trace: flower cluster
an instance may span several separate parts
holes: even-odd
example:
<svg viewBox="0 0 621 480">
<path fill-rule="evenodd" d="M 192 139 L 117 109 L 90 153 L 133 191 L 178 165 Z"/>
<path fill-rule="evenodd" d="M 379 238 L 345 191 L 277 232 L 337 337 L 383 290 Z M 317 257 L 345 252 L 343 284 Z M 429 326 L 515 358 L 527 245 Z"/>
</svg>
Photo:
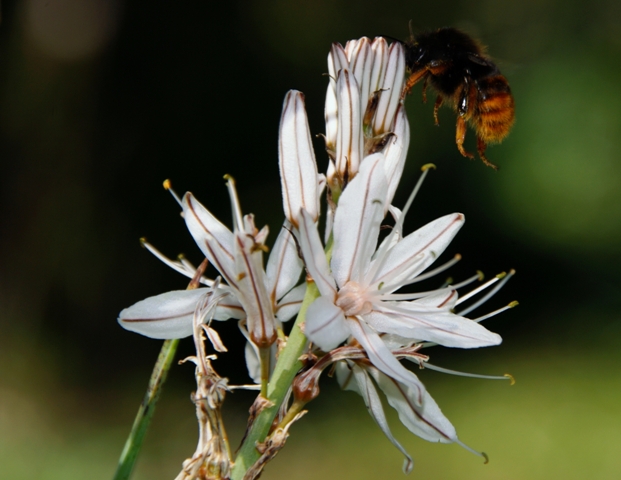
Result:
<svg viewBox="0 0 621 480">
<path fill-rule="evenodd" d="M 326 132 L 324 136 L 329 165 L 325 175 L 318 173 L 302 92 L 290 91 L 285 97 L 279 133 L 279 161 L 285 220 L 264 267 L 268 228 L 257 229 L 252 213 L 243 216 L 232 177 L 227 182 L 234 218 L 232 231 L 214 217 L 190 192 L 178 199 L 187 227 L 203 254 L 221 275 L 215 280 L 203 276 L 185 259 L 169 260 L 147 242 L 143 244 L 168 265 L 188 277 L 198 277 L 204 287 L 165 293 L 142 301 L 122 311 L 118 320 L 124 328 L 155 338 L 166 339 L 192 335 L 202 343 L 203 332 L 213 332 L 211 326 L 196 327 L 209 297 L 209 320 L 237 319 L 248 342 L 245 355 L 250 375 L 261 388 L 261 397 L 267 397 L 277 355 L 287 344 L 283 323 L 299 314 L 296 321 L 308 339 L 302 353 L 306 362 L 289 388 L 293 393 L 293 403 L 283 402 L 280 419 L 290 419 L 319 392 L 318 379 L 325 367 L 334 364 L 341 387 L 359 392 L 379 427 L 406 457 L 404 471 L 412 469 L 412 459 L 390 432 L 376 386 L 382 391 L 406 428 L 428 441 L 461 444 L 454 429 L 416 375 L 402 364 L 402 359 L 433 368 L 420 350 L 433 345 L 461 348 L 473 348 L 500 344 L 502 338 L 479 324 L 487 316 L 473 320 L 463 316 L 491 296 L 511 276 L 499 276 L 460 299 L 458 290 L 478 278 L 424 292 L 400 293 L 402 288 L 430 278 L 452 265 L 458 258 L 429 271 L 465 222 L 462 213 L 449 213 L 406 235 L 403 231 L 404 217 L 429 169 L 429 164 L 404 208 L 393 206 L 393 198 L 402 174 L 409 144 L 409 126 L 402 99 L 405 71 L 403 46 L 397 42 L 390 45 L 383 38 L 363 39 L 333 45 L 328 57 L 330 79 L 325 106 Z M 469 309 L 457 314 L 458 304 L 496 283 L 496 287 Z M 327 198 L 325 233 L 319 234 L 320 199 L 324 190 Z M 300 280 L 304 268 L 307 279 Z M 218 337 L 212 343 L 220 346 Z"/>
</svg>

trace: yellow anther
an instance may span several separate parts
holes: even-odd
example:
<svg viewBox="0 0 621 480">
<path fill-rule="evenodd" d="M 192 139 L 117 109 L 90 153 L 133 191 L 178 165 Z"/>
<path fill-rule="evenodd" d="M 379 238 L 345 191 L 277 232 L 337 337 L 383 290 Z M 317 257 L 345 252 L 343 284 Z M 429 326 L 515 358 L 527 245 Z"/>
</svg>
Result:
<svg viewBox="0 0 621 480">
<path fill-rule="evenodd" d="M 141 237 L 140 239 L 140 243 L 143 248 L 146 248 L 146 244 L 148 243 L 146 237 Z"/>
<path fill-rule="evenodd" d="M 513 308 L 517 306 L 518 304 L 519 306 L 519 302 L 517 301 L 513 301 L 508 304 L 509 309 L 510 308 Z"/>
<path fill-rule="evenodd" d="M 462 258 L 461 254 L 456 254 L 454 257 L 455 260 L 461 260 Z"/>
<path fill-rule="evenodd" d="M 484 452 L 481 452 L 481 454 L 484 458 L 485 459 L 484 464 L 488 464 L 489 463 L 489 459 L 488 455 Z"/>
<path fill-rule="evenodd" d="M 503 375 L 508 378 L 510 380 L 510 384 L 511 386 L 515 384 L 516 382 L 514 376 L 510 374 L 506 373 Z"/>
<path fill-rule="evenodd" d="M 479 281 L 483 281 L 485 277 L 484 273 L 482 271 L 478 270 L 477 271 L 478 279 Z"/>
<path fill-rule="evenodd" d="M 168 190 L 172 187 L 171 182 L 169 179 L 166 179 L 163 183 L 163 187 L 167 190 Z"/>
<path fill-rule="evenodd" d="M 497 273 L 496 278 L 500 279 L 504 278 L 507 274 L 506 272 L 502 272 L 498 274 Z"/>
<path fill-rule="evenodd" d="M 423 172 L 430 169 L 436 169 L 436 165 L 432 163 L 427 163 L 421 167 L 421 171 L 423 171 Z"/>
</svg>

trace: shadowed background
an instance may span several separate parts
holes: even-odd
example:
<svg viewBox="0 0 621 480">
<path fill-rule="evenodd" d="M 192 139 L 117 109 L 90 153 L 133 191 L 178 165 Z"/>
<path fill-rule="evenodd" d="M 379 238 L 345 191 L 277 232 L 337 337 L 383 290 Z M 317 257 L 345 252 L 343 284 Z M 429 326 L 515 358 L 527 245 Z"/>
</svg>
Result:
<svg viewBox="0 0 621 480">
<path fill-rule="evenodd" d="M 517 298 L 521 306 L 486 323 L 505 338 L 501 347 L 471 351 L 429 350 L 433 363 L 449 368 L 488 374 L 514 373 L 518 384 L 459 378 L 428 371 L 419 374 L 465 443 L 490 454 L 489 465 L 455 445 L 432 445 L 409 434 L 392 414 L 393 431 L 415 458 L 414 478 L 615 478 L 621 469 L 621 413 L 619 279 L 621 228 L 621 65 L 621 5 L 616 1 L 476 1 L 426 2 L 314 1 L 179 2 L 162 6 L 107 0 L 29 0 L 4 3 L 0 28 L 0 456 L 0 477 L 15 479 L 111 478 L 161 343 L 122 330 L 115 321 L 120 310 L 148 296 L 185 286 L 187 282 L 138 246 L 143 235 L 170 257 L 182 252 L 197 264 L 202 259 L 178 214 L 180 209 L 160 184 L 169 177 L 179 194 L 190 189 L 215 215 L 229 223 L 230 209 L 222 176 L 228 172 L 236 178 L 244 211 L 256 213 L 257 225 L 269 224 L 274 235 L 282 220 L 277 161 L 277 135 L 282 99 L 290 87 L 304 91 L 312 133 L 322 133 L 328 50 L 332 42 L 379 34 L 406 39 L 410 18 L 415 31 L 447 25 L 460 27 L 484 42 L 510 82 L 516 101 L 516 125 L 505 143 L 488 148 L 488 158 L 501 167 L 499 173 L 460 156 L 454 144 L 454 113 L 442 108 L 439 129 L 433 125 L 433 101 L 423 106 L 418 85 L 406 102 L 412 130 L 409 159 L 395 204 L 402 205 L 425 162 L 436 163 L 408 217 L 408 232 L 439 215 L 461 210 L 468 221 L 446 253 L 465 257 L 450 273 L 459 281 L 480 268 L 489 276 L 514 267 L 518 275 L 486 306 L 489 311 Z M 264 474 L 264 478 L 401 478 L 401 458 L 369 417 L 359 396 L 338 390 L 326 377 L 320 398 L 309 405 L 309 415 L 292 428 L 289 443 Z M 189 395 L 194 387 L 193 368 L 174 365 L 134 479 L 173 478 L 196 444 L 196 423 Z M 248 381 L 241 353 L 243 342 L 234 322 L 217 324 L 230 353 L 220 356 L 214 367 L 236 384 Z M 226 407 L 234 445 L 241 438 L 251 394 L 230 394 Z M 315 148 L 320 170 L 325 171 L 327 159 L 319 140 Z M 191 341 L 182 342 L 179 358 L 191 354 Z M 470 151 L 476 148 L 471 130 L 465 143 Z"/>
</svg>

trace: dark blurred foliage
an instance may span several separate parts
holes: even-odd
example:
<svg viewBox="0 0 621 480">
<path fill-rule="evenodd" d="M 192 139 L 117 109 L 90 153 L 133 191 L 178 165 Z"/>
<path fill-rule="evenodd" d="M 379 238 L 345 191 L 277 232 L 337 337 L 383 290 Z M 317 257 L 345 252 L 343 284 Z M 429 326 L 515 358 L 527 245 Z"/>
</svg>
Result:
<svg viewBox="0 0 621 480">
<path fill-rule="evenodd" d="M 458 280 L 480 268 L 489 276 L 514 267 L 518 274 L 489 305 L 490 310 L 518 298 L 521 307 L 490 321 L 489 328 L 502 334 L 509 351 L 581 345 L 586 338 L 600 346 L 618 347 L 621 220 L 621 63 L 621 4 L 616 1 L 444 1 L 440 2 L 337 0 L 144 3 L 96 0 L 88 2 L 30 0 L 4 3 L 0 37 L 0 216 L 0 358 L 5 365 L 2 382 L 34 390 L 34 380 L 42 379 L 86 394 L 96 404 L 114 408 L 114 393 L 128 387 L 139 398 L 161 343 L 125 331 L 116 324 L 117 312 L 141 299 L 167 290 L 185 288 L 186 281 L 140 248 L 138 240 L 143 235 L 170 257 L 182 252 L 197 264 L 201 258 L 179 215 L 179 208 L 161 185 L 169 177 L 179 194 L 190 189 L 219 218 L 228 223 L 230 207 L 222 176 L 234 175 L 245 212 L 255 212 L 258 225 L 269 224 L 274 235 L 282 219 L 277 160 L 277 136 L 282 98 L 291 87 L 305 92 L 312 132 L 323 133 L 326 58 L 331 42 L 364 36 L 384 35 L 406 39 L 410 20 L 415 31 L 447 25 L 458 26 L 484 41 L 512 85 L 517 107 L 517 123 L 511 136 L 502 145 L 489 148 L 487 156 L 501 167 L 499 173 L 460 156 L 454 144 L 454 113 L 442 108 L 439 129 L 432 124 L 433 102 L 421 105 L 419 86 L 406 101 L 412 128 L 409 163 L 395 204 L 402 205 L 425 162 L 436 163 L 405 225 L 410 230 L 442 214 L 460 210 L 468 221 L 447 253 L 461 253 L 465 259 L 450 272 Z M 222 375 L 245 383 L 245 367 L 239 353 L 243 344 L 234 322 L 218 324 L 230 352 L 217 367 Z M 189 366 L 174 370 L 170 381 L 189 392 L 193 381 Z M 438 358 L 492 358 L 496 353 L 442 351 Z M 315 147 L 320 170 L 325 170 L 327 158 L 319 139 Z M 466 145 L 474 151 L 474 136 L 469 132 Z M 185 342 L 180 357 L 190 353 L 190 343 Z"/>
</svg>

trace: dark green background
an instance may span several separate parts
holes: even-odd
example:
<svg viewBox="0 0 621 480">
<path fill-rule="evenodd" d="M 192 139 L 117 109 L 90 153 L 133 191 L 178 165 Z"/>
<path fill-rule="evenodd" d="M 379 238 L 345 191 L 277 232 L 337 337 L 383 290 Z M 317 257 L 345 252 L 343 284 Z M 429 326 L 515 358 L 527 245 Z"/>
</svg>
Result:
<svg viewBox="0 0 621 480">
<path fill-rule="evenodd" d="M 418 86 L 407 102 L 412 131 L 409 160 L 396 201 L 401 206 L 425 162 L 436 164 L 408 218 L 409 231 L 446 212 L 463 211 L 468 221 L 448 251 L 465 257 L 450 273 L 458 280 L 481 268 L 488 276 L 514 267 L 518 274 L 488 306 L 490 310 L 517 298 L 521 305 L 486 325 L 504 337 L 503 346 L 479 351 L 430 350 L 434 364 L 488 374 L 515 373 L 516 386 L 423 372 L 421 376 L 466 443 L 491 455 L 489 466 L 457 447 L 432 445 L 410 435 L 391 416 L 396 433 L 417 460 L 413 478 L 618 478 L 621 422 L 619 279 L 621 232 L 621 5 L 616 1 L 346 1 L 128 2 L 34 0 L 4 3 L 0 35 L 0 425 L 0 476 L 15 479 L 110 478 L 161 343 L 122 330 L 115 321 L 118 311 L 147 296 L 185 287 L 186 281 L 142 250 L 137 240 L 144 235 L 170 257 L 182 252 L 198 263 L 201 258 L 161 181 L 169 177 L 179 193 L 189 189 L 223 221 L 231 217 L 222 175 L 235 176 L 244 209 L 275 231 L 282 219 L 277 162 L 277 135 L 282 99 L 291 87 L 305 92 L 312 133 L 323 133 L 326 58 L 331 42 L 380 34 L 406 39 L 410 18 L 416 31 L 447 25 L 461 27 L 483 41 L 509 80 L 516 100 L 516 126 L 507 141 L 488 150 L 489 159 L 501 166 L 499 173 L 460 156 L 454 144 L 454 113 L 441 109 L 439 129 L 433 126 L 432 102 L 422 106 Z M 266 471 L 265 478 L 401 478 L 399 455 L 377 429 L 355 395 L 338 391 L 326 380 L 323 394 L 292 432 L 290 444 Z M 175 477 L 182 460 L 193 453 L 196 430 L 189 394 L 193 387 L 192 368 L 175 365 L 135 479 Z M 233 322 L 218 325 L 231 352 L 214 365 L 234 383 L 247 382 L 240 352 L 243 342 Z M 240 438 L 251 396 L 235 392 L 228 406 L 234 440 Z M 315 146 L 320 170 L 325 170 L 326 156 L 319 141 Z M 190 341 L 184 341 L 179 355 L 191 354 Z M 466 147 L 476 148 L 470 132 Z"/>
</svg>

